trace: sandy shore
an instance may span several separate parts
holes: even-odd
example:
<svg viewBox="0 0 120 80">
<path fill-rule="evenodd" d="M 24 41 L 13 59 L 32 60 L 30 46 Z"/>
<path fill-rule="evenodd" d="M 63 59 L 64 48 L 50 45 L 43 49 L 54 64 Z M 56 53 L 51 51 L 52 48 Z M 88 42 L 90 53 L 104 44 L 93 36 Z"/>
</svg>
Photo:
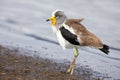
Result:
<svg viewBox="0 0 120 80">
<path fill-rule="evenodd" d="M 13 50 L 0 46 L 0 80 L 99 80 L 103 80 L 103 78 L 101 79 L 101 77 L 93 77 L 92 74 L 92 70 L 90 68 L 86 68 L 82 67 L 76 69 L 74 75 L 70 75 L 65 73 L 65 71 L 68 67 L 68 65 L 63 63 L 58 63 L 48 59 L 38 58 L 33 57 L 29 56 L 22 55 L 18 54 L 19 52 L 19 50 Z"/>
</svg>

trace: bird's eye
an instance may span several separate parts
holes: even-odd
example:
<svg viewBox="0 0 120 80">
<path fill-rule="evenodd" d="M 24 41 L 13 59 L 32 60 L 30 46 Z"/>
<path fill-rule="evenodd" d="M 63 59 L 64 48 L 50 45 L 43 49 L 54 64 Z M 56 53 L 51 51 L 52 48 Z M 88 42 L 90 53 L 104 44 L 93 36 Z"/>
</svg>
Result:
<svg viewBox="0 0 120 80">
<path fill-rule="evenodd" d="M 60 16 L 55 17 L 58 19 Z"/>
</svg>

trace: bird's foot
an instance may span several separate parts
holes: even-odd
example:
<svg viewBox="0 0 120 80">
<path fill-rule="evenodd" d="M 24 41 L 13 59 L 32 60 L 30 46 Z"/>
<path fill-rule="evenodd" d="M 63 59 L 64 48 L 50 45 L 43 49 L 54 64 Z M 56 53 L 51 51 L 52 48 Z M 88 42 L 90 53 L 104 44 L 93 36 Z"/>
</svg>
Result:
<svg viewBox="0 0 120 80">
<path fill-rule="evenodd" d="M 71 65 L 66 72 L 67 73 L 72 75 L 74 71 L 74 65 Z"/>
<path fill-rule="evenodd" d="M 74 71 L 75 64 L 76 58 L 75 58 L 70 66 L 66 72 L 67 73 L 71 74 L 72 75 Z"/>
</svg>

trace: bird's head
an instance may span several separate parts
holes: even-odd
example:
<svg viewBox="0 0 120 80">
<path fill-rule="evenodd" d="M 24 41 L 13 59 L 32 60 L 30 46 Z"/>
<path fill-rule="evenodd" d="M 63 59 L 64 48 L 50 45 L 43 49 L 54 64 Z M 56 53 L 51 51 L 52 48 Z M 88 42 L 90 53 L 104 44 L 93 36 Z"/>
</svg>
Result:
<svg viewBox="0 0 120 80">
<path fill-rule="evenodd" d="M 59 10 L 55 10 L 52 14 L 52 16 L 45 21 L 51 21 L 51 25 L 54 26 L 58 26 L 62 24 L 67 18 L 63 11 Z"/>
</svg>

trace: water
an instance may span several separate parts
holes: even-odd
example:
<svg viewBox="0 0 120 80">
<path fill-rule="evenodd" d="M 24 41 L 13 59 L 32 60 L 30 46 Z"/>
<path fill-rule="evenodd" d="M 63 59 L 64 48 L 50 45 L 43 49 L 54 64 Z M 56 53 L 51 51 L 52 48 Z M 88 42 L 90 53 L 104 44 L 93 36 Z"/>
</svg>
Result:
<svg viewBox="0 0 120 80">
<path fill-rule="evenodd" d="M 51 29 L 50 23 L 47 23 L 45 20 L 50 17 L 52 12 L 57 9 L 60 9 L 64 11 L 66 15 L 70 18 L 82 18 L 86 19 L 81 23 L 83 24 L 92 32 L 102 39 L 102 41 L 110 46 L 110 53 L 109 55 L 105 55 L 105 54 L 97 50 L 90 48 L 80 48 L 79 50 L 80 54 L 77 60 L 77 64 L 88 65 L 95 71 L 97 71 L 103 73 L 108 74 L 108 76 L 113 77 L 110 79 L 120 79 L 120 75 L 119 77 L 120 71 L 120 36 L 119 31 L 120 33 L 120 26 L 119 28 L 120 22 L 120 9 L 119 11 L 120 5 L 120 1 L 118 0 L 99 0 L 101 1 L 95 0 L 77 0 L 73 1 L 67 0 L 62 0 L 58 1 L 54 0 L 18 0 L 0 0 L 0 44 L 7 45 L 15 46 L 29 49 L 34 51 L 35 49 L 39 53 L 34 55 L 38 55 L 43 57 L 56 59 L 61 60 L 65 59 L 70 60 L 72 60 L 73 56 L 73 54 L 72 50 L 62 50 L 62 48 L 58 45 L 57 40 Z M 39 54 L 42 52 L 44 54 Z"/>
</svg>

